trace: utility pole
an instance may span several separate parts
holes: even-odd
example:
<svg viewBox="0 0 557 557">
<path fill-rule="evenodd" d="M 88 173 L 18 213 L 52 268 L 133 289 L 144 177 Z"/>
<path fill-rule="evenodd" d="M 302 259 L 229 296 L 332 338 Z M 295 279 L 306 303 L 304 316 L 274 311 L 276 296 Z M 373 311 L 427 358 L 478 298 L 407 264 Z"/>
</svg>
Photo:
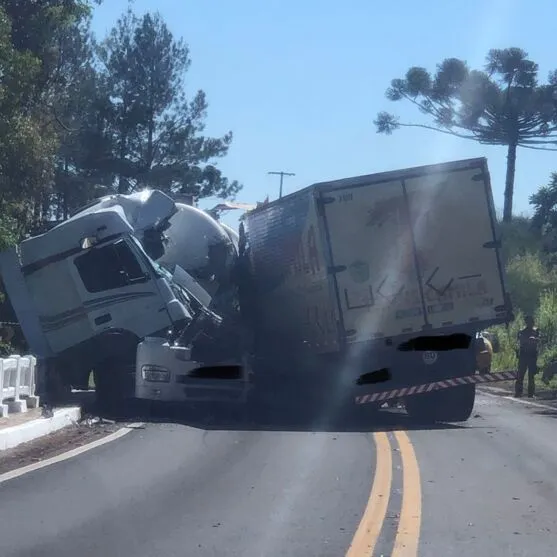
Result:
<svg viewBox="0 0 557 557">
<path fill-rule="evenodd" d="M 284 176 L 295 176 L 295 173 L 291 173 L 282 171 L 271 171 L 267 173 L 270 175 L 279 175 L 280 177 L 279 198 L 283 197 L 282 196 L 283 190 L 283 180 Z"/>
</svg>

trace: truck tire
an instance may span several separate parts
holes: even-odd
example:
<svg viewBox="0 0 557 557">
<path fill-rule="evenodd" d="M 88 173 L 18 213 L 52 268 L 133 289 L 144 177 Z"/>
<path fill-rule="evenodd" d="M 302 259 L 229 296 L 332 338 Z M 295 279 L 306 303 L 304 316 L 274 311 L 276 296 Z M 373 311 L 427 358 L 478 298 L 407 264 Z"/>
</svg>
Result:
<svg viewBox="0 0 557 557">
<path fill-rule="evenodd" d="M 355 404 L 352 400 L 344 406 L 345 411 L 355 419 L 357 423 L 360 423 L 368 425 L 373 424 L 380 416 L 381 406 L 379 403 Z"/>
<path fill-rule="evenodd" d="M 437 419 L 436 414 L 436 404 L 435 395 L 438 393 L 427 393 L 408 397 L 404 403 L 407 414 L 413 419 L 424 424 L 434 423 Z"/>
<path fill-rule="evenodd" d="M 475 401 L 476 387 L 475 383 L 454 388 L 446 389 L 444 393 L 442 391 L 436 394 L 441 395 L 437 415 L 437 420 L 447 422 L 462 422 L 468 420 L 472 413 Z"/>
<path fill-rule="evenodd" d="M 67 403 L 71 395 L 71 386 L 60 369 L 53 365 L 52 364 L 48 372 L 46 391 L 43 400 L 46 403 L 54 405 Z"/>
<path fill-rule="evenodd" d="M 470 416 L 473 410 L 475 399 L 475 385 L 471 384 L 447 389 L 440 391 L 409 397 L 405 403 L 407 413 L 413 418 L 422 423 L 447 422 L 459 422 L 466 421 Z"/>
<path fill-rule="evenodd" d="M 128 360 L 119 360 L 111 362 L 105 362 L 105 364 L 94 370 L 94 376 L 96 396 L 96 403 L 100 410 L 111 412 L 123 410 L 123 405 L 132 399 L 134 391 L 135 367 L 135 363 Z"/>
</svg>

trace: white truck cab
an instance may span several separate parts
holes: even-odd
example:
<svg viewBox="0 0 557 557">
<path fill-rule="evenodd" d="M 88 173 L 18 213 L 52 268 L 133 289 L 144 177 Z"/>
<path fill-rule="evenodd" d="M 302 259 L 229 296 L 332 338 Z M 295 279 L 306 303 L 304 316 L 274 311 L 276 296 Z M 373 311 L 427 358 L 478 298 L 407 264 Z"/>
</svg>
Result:
<svg viewBox="0 0 557 557">
<path fill-rule="evenodd" d="M 100 398 L 120 400 L 126 396 L 162 400 L 223 400 L 243 398 L 248 373 L 238 365 L 242 351 L 241 330 L 233 304 L 226 306 L 221 281 L 226 287 L 235 252 L 230 235 L 197 209 L 191 214 L 162 192 L 154 190 L 130 195 L 113 195 L 98 200 L 44 234 L 26 240 L 17 247 L 0 254 L 0 273 L 30 349 L 47 365 L 46 394 L 51 390 L 52 380 L 64 388 L 86 386 L 90 372 L 94 371 L 97 394 Z M 210 294 L 200 280 L 208 271 L 220 278 Z M 218 296 L 216 307 L 232 308 L 223 318 L 210 310 L 215 292 Z M 220 246 L 224 259 L 215 256 L 213 246 Z M 180 265 L 180 257 L 190 266 L 186 271 Z M 171 219 L 180 216 L 181 228 Z M 188 228 L 188 217 L 196 224 Z M 172 234 L 168 237 L 164 234 L 170 227 Z"/>
<path fill-rule="evenodd" d="M 118 364 L 135 362 L 135 352 L 138 341 L 148 336 L 166 335 L 168 330 L 182 328 L 193 318 L 187 291 L 172 281 L 168 274 L 150 259 L 137 237 L 138 232 L 154 234 L 165 227 L 165 221 L 174 213 L 172 200 L 160 192 L 151 192 L 152 199 L 127 215 L 121 204 L 115 204 L 109 199 L 97 206 L 81 212 L 42 235 L 25 240 L 17 247 L 0 254 L 0 273 L 30 349 L 42 359 L 56 359 L 56 365 L 67 385 L 82 384 L 82 377 L 94 369 L 102 383 Z M 148 208 L 153 209 L 150 221 Z"/>
</svg>

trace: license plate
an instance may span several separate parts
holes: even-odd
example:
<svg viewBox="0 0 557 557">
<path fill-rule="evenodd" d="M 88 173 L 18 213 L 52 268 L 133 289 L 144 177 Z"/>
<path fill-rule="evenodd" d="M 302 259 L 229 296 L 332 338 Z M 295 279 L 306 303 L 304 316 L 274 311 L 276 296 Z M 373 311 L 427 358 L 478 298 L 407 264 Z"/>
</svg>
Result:
<svg viewBox="0 0 557 557">
<path fill-rule="evenodd" d="M 438 352 L 434 351 L 425 351 L 422 356 L 423 360 L 426 365 L 431 365 L 435 363 L 437 361 L 438 357 Z"/>
</svg>

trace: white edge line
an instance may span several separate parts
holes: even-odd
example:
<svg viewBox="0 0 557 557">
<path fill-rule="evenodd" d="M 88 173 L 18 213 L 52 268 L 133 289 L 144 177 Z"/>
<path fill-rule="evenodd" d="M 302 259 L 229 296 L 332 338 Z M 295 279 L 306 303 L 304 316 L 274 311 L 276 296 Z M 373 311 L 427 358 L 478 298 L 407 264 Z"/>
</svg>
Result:
<svg viewBox="0 0 557 557">
<path fill-rule="evenodd" d="M 528 405 L 545 409 L 556 409 L 555 406 L 548 404 L 544 404 L 536 402 L 513 397 L 514 396 L 506 395 L 507 396 L 491 393 L 486 391 L 482 391 L 481 395 L 484 395 L 495 398 L 508 400 L 514 402 L 519 403 L 524 405 Z"/>
<path fill-rule="evenodd" d="M 42 461 L 25 466 L 2 474 L 0 474 L 0 484 L 23 475 L 40 469 L 69 459 L 89 451 L 93 449 L 118 439 L 124 436 L 134 430 L 143 426 L 143 423 L 132 423 L 102 438 Z"/>
</svg>

